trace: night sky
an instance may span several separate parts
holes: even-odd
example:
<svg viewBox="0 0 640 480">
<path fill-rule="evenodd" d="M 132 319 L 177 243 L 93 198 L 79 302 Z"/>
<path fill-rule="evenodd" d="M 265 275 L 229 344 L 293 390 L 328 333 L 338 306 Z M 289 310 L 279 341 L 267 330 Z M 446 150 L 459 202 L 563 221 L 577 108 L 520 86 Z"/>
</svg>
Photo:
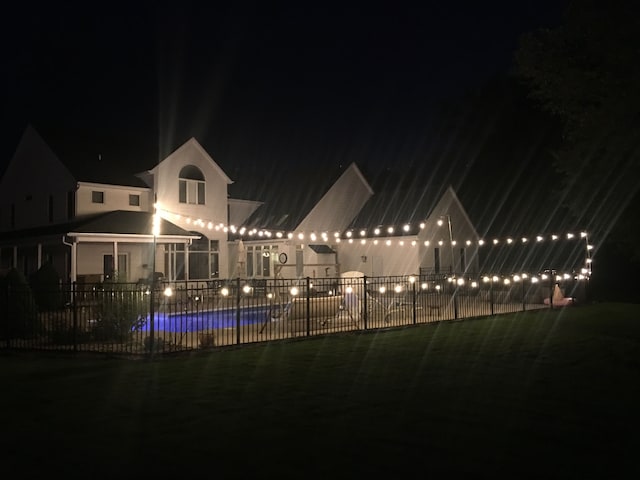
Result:
<svg viewBox="0 0 640 480">
<path fill-rule="evenodd" d="M 214 7 L 195 6 L 185 2 L 167 7 L 111 2 L 88 8 L 88 4 L 24 4 L 5 17 L 1 34 L 2 139 L 0 157 L 3 166 L 11 156 L 26 125 L 32 124 L 60 157 L 69 162 L 103 162 L 137 171 L 148 169 L 193 135 L 232 178 L 250 167 L 278 173 L 286 164 L 341 165 L 355 161 L 368 173 L 398 168 L 422 175 L 438 175 L 459 190 L 464 202 L 477 204 L 480 197 L 493 208 L 506 202 L 504 197 L 469 184 L 479 171 L 494 180 L 492 188 L 505 182 L 499 175 L 504 161 L 511 162 L 517 170 L 542 153 L 536 150 L 544 140 L 531 115 L 505 84 L 520 33 L 560 23 L 565 1 L 477 1 L 423 2 L 423 6 L 408 7 L 389 2 L 315 7 L 303 4 L 268 6 L 244 2 Z M 519 123 L 511 121 L 522 106 L 522 130 L 504 135 L 507 146 L 494 146 L 493 164 L 474 165 L 476 153 L 489 143 L 490 126 Z M 488 209 L 476 211 L 477 222 L 491 223 Z M 516 153 L 507 145 L 518 140 L 524 151 Z"/>
</svg>

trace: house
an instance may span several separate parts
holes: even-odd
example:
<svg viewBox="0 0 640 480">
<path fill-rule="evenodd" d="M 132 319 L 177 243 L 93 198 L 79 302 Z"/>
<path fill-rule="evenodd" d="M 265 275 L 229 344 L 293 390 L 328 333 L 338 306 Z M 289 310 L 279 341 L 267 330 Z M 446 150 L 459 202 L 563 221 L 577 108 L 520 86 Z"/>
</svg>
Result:
<svg viewBox="0 0 640 480">
<path fill-rule="evenodd" d="M 268 278 L 335 277 L 353 269 L 368 275 L 403 275 L 427 271 L 472 270 L 476 257 L 477 234 L 452 188 L 441 190 L 419 188 L 420 197 L 413 201 L 405 190 L 395 195 L 395 203 L 390 203 L 384 192 L 376 194 L 356 163 L 329 169 L 311 165 L 252 175 L 236 172 L 240 180 L 234 182 L 193 137 L 147 171 L 120 174 L 98 160 L 70 168 L 50 148 L 32 127 L 27 128 L 0 182 L 0 268 L 16 267 L 29 276 L 45 262 L 52 262 L 64 281 L 86 282 L 101 281 L 114 277 L 130 282 L 145 281 L 160 274 L 168 282 L 186 281 L 199 283 L 228 278 Z"/>
</svg>

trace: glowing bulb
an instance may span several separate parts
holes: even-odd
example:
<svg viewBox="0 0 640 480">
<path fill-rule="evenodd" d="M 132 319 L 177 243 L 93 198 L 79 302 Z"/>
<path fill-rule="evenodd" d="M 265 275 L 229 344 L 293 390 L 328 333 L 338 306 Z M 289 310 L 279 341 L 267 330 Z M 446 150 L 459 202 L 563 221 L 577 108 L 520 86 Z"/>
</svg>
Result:
<svg viewBox="0 0 640 480">
<path fill-rule="evenodd" d="M 481 239 L 478 241 L 478 243 L 480 246 L 484 245 L 485 241 Z"/>
<path fill-rule="evenodd" d="M 531 282 L 534 283 L 538 283 L 539 279 L 538 278 L 534 276 L 534 277 L 531 278 Z"/>
<path fill-rule="evenodd" d="M 381 234 L 380 233 L 380 229 L 378 228 L 377 228 L 374 230 L 374 234 L 377 235 Z"/>
<path fill-rule="evenodd" d="M 403 229 L 405 232 L 409 232 L 410 230 L 410 226 L 409 224 L 405 224 L 403 228 Z"/>
<path fill-rule="evenodd" d="M 506 278 L 504 280 L 504 284 L 507 285 L 509 285 L 510 284 L 510 280 Z"/>
<path fill-rule="evenodd" d="M 424 229 L 425 227 L 425 223 L 423 222 L 421 222 L 419 226 L 421 228 L 419 229 Z"/>
<path fill-rule="evenodd" d="M 409 276 L 408 280 L 411 284 L 415 283 L 416 280 L 415 276 Z"/>
<path fill-rule="evenodd" d="M 465 282 L 463 278 L 459 278 L 457 281 L 457 283 L 459 286 L 463 286 Z"/>
<path fill-rule="evenodd" d="M 423 290 L 427 290 L 428 288 L 428 284 L 425 282 L 421 284 L 421 289 Z"/>
<path fill-rule="evenodd" d="M 299 293 L 299 289 L 295 286 L 290 289 L 290 294 L 293 296 L 297 296 Z"/>
<path fill-rule="evenodd" d="M 390 246 L 392 242 L 390 241 L 392 240 L 387 240 L 386 243 L 387 246 Z"/>
<path fill-rule="evenodd" d="M 574 234 L 572 233 L 568 233 L 567 235 L 567 239 L 571 239 L 574 238 Z"/>
<path fill-rule="evenodd" d="M 394 232 L 394 228 L 393 227 L 389 227 L 387 230 L 388 233 L 391 234 Z"/>
<path fill-rule="evenodd" d="M 495 245 L 499 243 L 498 239 L 494 239 L 493 242 L 494 246 Z"/>
<path fill-rule="evenodd" d="M 381 286 L 380 288 L 379 286 L 379 293 L 383 294 L 387 291 L 386 290 L 385 286 Z"/>
<path fill-rule="evenodd" d="M 543 241 L 543 237 L 542 236 L 538 236 L 537 235 L 536 240 L 539 242 Z"/>
<path fill-rule="evenodd" d="M 276 235 L 277 238 L 281 238 L 283 237 L 283 233 L 281 232 L 277 232 Z"/>
<path fill-rule="evenodd" d="M 352 236 L 352 232 L 351 231 L 347 231 L 346 235 L 348 239 L 349 238 Z"/>
<path fill-rule="evenodd" d="M 360 232 L 360 236 L 364 236 L 366 235 L 366 231 L 365 230 L 361 230 Z"/>
<path fill-rule="evenodd" d="M 474 280 L 471 284 L 472 289 L 473 288 L 477 288 L 478 287 L 478 283 L 475 281 Z"/>
<path fill-rule="evenodd" d="M 401 293 L 402 290 L 402 286 L 401 285 L 397 285 L 394 287 L 394 291 L 397 293 Z"/>
<path fill-rule="evenodd" d="M 429 246 L 430 242 L 429 244 L 429 241 L 424 241 L 424 246 Z"/>
<path fill-rule="evenodd" d="M 298 235 L 298 239 L 301 240 L 305 239 L 304 238 L 304 234 L 303 233 L 299 233 Z"/>
<path fill-rule="evenodd" d="M 166 287 L 164 290 L 163 294 L 167 297 L 171 297 L 173 295 L 173 291 L 171 287 Z"/>
<path fill-rule="evenodd" d="M 353 288 L 350 286 L 349 285 L 346 289 L 346 293 L 349 294 L 353 293 Z"/>
<path fill-rule="evenodd" d="M 243 287 L 243 291 L 246 295 L 247 294 L 251 292 L 251 286 L 247 285 L 244 285 Z"/>
<path fill-rule="evenodd" d="M 220 290 L 221 295 L 225 297 L 229 295 L 229 291 L 228 288 L 224 287 Z"/>
<path fill-rule="evenodd" d="M 441 290 L 441 285 L 436 285 L 435 289 L 438 291 Z"/>
<path fill-rule="evenodd" d="M 440 226 L 444 225 L 443 224 L 443 220 L 441 219 L 440 219 L 437 221 L 437 225 Z"/>
</svg>

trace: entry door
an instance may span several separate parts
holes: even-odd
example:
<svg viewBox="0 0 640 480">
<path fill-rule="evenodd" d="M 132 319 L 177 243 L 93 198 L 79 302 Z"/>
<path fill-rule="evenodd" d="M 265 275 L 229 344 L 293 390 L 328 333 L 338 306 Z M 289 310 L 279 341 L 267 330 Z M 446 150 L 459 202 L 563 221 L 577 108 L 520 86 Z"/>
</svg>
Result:
<svg viewBox="0 0 640 480">
<path fill-rule="evenodd" d="M 109 254 L 105 254 L 103 257 L 103 271 L 104 279 L 107 280 L 112 279 L 114 271 L 114 262 L 113 255 Z M 127 254 L 118 254 L 118 268 L 117 268 L 119 279 L 126 281 L 127 277 Z"/>
</svg>

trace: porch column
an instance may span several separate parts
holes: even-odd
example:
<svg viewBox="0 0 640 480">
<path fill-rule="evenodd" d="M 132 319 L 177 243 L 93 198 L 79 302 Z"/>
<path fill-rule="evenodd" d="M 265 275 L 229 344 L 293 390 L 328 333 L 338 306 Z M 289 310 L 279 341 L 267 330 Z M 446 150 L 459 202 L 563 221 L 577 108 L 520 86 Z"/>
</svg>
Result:
<svg viewBox="0 0 640 480">
<path fill-rule="evenodd" d="M 113 241 L 113 275 L 114 279 L 118 279 L 118 245 L 117 241 Z"/>
<path fill-rule="evenodd" d="M 38 270 L 41 268 L 42 264 L 42 245 L 43 244 L 39 243 L 37 245 L 37 268 Z"/>
</svg>

